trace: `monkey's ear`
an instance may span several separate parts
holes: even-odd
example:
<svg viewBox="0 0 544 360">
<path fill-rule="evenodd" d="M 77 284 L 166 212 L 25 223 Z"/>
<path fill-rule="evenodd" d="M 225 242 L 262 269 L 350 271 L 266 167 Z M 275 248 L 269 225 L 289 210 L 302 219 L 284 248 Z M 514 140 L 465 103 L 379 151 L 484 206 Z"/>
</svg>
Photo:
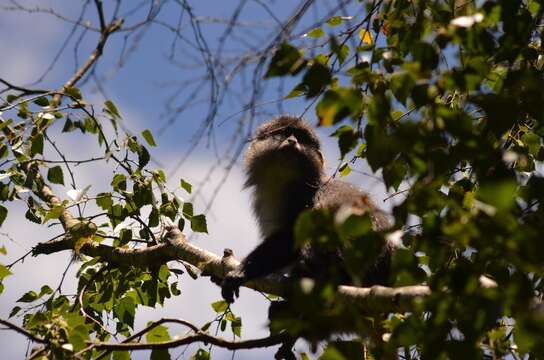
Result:
<svg viewBox="0 0 544 360">
<path fill-rule="evenodd" d="M 325 162 L 324 157 L 321 151 L 319 150 L 317 150 L 317 153 L 319 157 L 323 168 L 325 167 Z"/>
</svg>

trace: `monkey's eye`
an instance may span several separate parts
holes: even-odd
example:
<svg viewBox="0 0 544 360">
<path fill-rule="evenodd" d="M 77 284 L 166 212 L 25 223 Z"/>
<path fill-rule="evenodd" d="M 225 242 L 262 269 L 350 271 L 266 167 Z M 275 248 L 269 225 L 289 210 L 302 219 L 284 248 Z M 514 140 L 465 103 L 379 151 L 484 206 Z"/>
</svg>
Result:
<svg viewBox="0 0 544 360">
<path fill-rule="evenodd" d="M 259 137 L 262 140 L 266 138 L 271 138 L 275 140 L 281 140 L 287 137 L 287 135 L 285 131 L 285 129 L 280 129 L 272 131 L 271 131 Z"/>
<path fill-rule="evenodd" d="M 316 148 L 319 148 L 319 145 L 315 140 L 307 131 L 299 129 L 294 129 L 292 134 L 296 137 L 299 142 L 305 145 Z"/>
</svg>

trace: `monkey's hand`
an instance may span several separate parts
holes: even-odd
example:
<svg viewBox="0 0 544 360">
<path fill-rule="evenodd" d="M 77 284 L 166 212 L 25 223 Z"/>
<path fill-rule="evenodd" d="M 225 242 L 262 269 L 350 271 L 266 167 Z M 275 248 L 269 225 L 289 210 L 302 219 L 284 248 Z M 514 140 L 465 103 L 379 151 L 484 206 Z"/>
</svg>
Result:
<svg viewBox="0 0 544 360">
<path fill-rule="evenodd" d="M 235 297 L 239 297 L 239 287 L 246 281 L 244 273 L 237 269 L 228 273 L 223 280 L 221 284 L 222 291 L 221 292 L 224 299 L 229 303 L 233 303 L 235 298 Z"/>
</svg>

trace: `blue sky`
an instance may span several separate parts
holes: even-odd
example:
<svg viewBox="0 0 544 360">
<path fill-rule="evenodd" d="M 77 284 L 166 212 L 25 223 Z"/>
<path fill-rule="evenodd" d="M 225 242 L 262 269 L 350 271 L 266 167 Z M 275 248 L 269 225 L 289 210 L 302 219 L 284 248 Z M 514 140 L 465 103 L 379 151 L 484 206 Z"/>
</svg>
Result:
<svg viewBox="0 0 544 360">
<path fill-rule="evenodd" d="M 148 128 L 153 132 L 159 146 L 151 150 L 153 158 L 165 167 L 174 185 L 183 177 L 201 189 L 201 197 L 194 199 L 196 209 L 203 209 L 223 177 L 226 160 L 220 157 L 228 151 L 230 139 L 236 131 L 238 123 L 248 112 L 243 110 L 251 96 L 251 65 L 244 74 L 237 74 L 214 119 L 213 136 L 203 138 L 180 168 L 175 167 L 181 157 L 194 147 L 194 134 L 207 116 L 209 105 L 210 80 L 200 80 L 205 72 L 199 52 L 194 49 L 194 33 L 186 15 L 181 19 L 180 37 L 172 53 L 172 44 L 176 36 L 170 29 L 177 26 L 181 10 L 180 1 L 153 1 L 156 5 L 163 4 L 156 23 L 132 33 L 125 42 L 126 31 L 112 35 L 96 68 L 103 92 L 99 92 L 93 79 L 88 77 L 81 87 L 84 97 L 99 108 L 105 97 L 115 102 L 123 117 L 123 126 L 135 135 Z M 10 0 L 0 0 L 0 54 L 0 77 L 13 83 L 44 88 L 59 88 L 95 47 L 98 34 L 77 28 L 53 66 L 40 83 L 32 84 L 47 70 L 72 29 L 72 25 L 50 14 L 37 12 L 7 11 L 15 6 Z M 195 16 L 200 19 L 201 34 L 213 55 L 221 45 L 228 67 L 240 60 L 240 54 L 265 46 L 279 31 L 277 20 L 285 21 L 299 1 L 246 1 L 238 19 L 242 25 L 227 42 L 219 43 L 226 26 L 222 19 L 229 19 L 240 3 L 236 1 L 188 0 Z M 243 164 L 239 157 L 207 215 L 210 235 L 192 238 L 199 245 L 217 253 L 226 247 L 232 248 L 240 258 L 258 243 L 258 236 L 251 213 L 249 192 L 243 190 Z M 214 317 L 209 303 L 220 298 L 219 290 L 205 279 L 193 280 L 185 277 L 180 280 L 181 296 L 169 301 L 163 309 L 143 309 L 137 318 L 137 329 L 150 320 L 166 316 L 179 316 L 201 325 Z M 16 299 L 28 288 L 37 289 L 44 283 L 56 288 L 59 278 L 69 261 L 69 254 L 58 254 L 53 256 L 31 258 L 14 268 L 15 275 L 6 280 L 6 292 L 0 296 L 1 317 L 6 318 Z M 0 243 L 8 247 L 8 262 L 23 254 L 36 242 L 45 240 L 58 233 L 58 229 L 46 229 L 23 222 L 16 214 L 24 209 L 17 204 L 10 208 L 12 214 L 1 230 L 14 239 L 0 238 Z M 243 289 L 241 298 L 234 306 L 234 311 L 243 318 L 243 338 L 266 336 L 267 303 L 262 295 Z M 287 94 L 296 83 L 295 79 L 287 80 L 282 92 L 278 92 L 279 81 L 265 81 L 254 124 L 284 112 L 301 115 L 308 104 L 303 100 L 294 99 L 283 102 L 280 110 L 274 100 Z M 91 192 L 97 193 L 108 184 L 113 169 L 89 166 L 80 168 L 76 176 L 79 188 L 92 184 Z M 77 19 L 84 1 L 21 1 L 17 2 L 30 9 L 52 9 L 68 18 Z M 336 1 L 319 1 L 308 11 L 294 31 L 295 41 L 335 6 Z M 97 151 L 95 144 L 87 136 L 58 140 L 65 152 L 75 158 L 85 158 Z M 26 350 L 26 340 L 13 332 L 3 331 L 0 340 L 5 359 L 22 358 Z M 380 182 L 367 175 L 353 173 L 348 179 L 371 192 L 381 207 L 390 208 L 390 203 L 381 203 L 386 194 Z M 334 140 L 328 137 L 334 129 L 320 129 L 330 174 L 338 165 L 338 153 Z M 183 113 L 172 118 L 165 105 L 180 106 L 195 90 L 199 95 Z M 271 358 L 270 350 L 238 351 L 234 358 L 241 359 Z M 128 16 L 123 27 L 128 27 L 144 19 L 149 8 L 142 8 Z M 82 20 L 95 27 L 99 24 L 92 0 Z M 63 288 L 69 293 L 75 286 L 75 271 L 78 267 L 73 265 Z M 347 7 L 346 12 L 339 10 L 334 15 L 362 15 L 361 5 L 354 4 Z M 214 348 L 214 359 L 231 359 L 231 352 Z M 140 1 L 124 1 L 120 13 L 125 14 L 135 7 Z M 213 163 L 220 164 L 209 181 L 202 183 Z M 112 14 L 115 2 L 105 0 L 105 14 Z M 315 124 L 314 111 L 311 107 L 304 117 Z M 63 197 L 68 188 L 56 187 Z M 192 351 L 188 350 L 179 358 L 188 358 Z M 362 163 L 358 170 L 371 171 Z M 171 354 L 178 355 L 184 349 L 175 349 Z M 175 119 L 173 124 L 166 126 L 169 118 Z M 134 358 L 147 358 L 146 354 L 139 354 Z M 77 61 L 74 50 L 76 43 L 78 52 Z"/>
</svg>

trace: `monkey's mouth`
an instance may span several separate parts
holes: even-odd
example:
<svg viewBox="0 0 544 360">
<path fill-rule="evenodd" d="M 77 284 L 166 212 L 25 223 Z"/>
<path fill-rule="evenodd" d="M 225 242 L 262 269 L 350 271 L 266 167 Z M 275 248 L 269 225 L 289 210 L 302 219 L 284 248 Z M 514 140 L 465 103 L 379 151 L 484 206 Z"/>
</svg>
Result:
<svg viewBox="0 0 544 360">
<path fill-rule="evenodd" d="M 301 149 L 294 146 L 280 146 L 272 150 L 261 154 L 252 164 L 248 169 L 248 179 L 245 186 L 248 186 L 271 182 L 276 186 L 282 186 L 281 184 L 296 182 L 313 183 L 315 178 L 319 177 L 320 162 L 313 154 L 309 154 Z"/>
<path fill-rule="evenodd" d="M 268 158 L 272 161 L 277 162 L 281 164 L 286 167 L 291 166 L 297 167 L 305 163 L 309 160 L 307 155 L 300 146 L 292 145 L 280 145 L 276 150 L 268 154 Z"/>
<path fill-rule="evenodd" d="M 284 145 L 282 144 L 275 150 L 263 155 L 264 160 L 263 163 L 268 164 L 274 164 L 275 166 L 283 171 L 287 171 L 291 169 L 300 175 L 301 172 L 305 173 L 314 168 L 319 168 L 320 165 L 318 159 L 313 156 L 313 154 L 306 151 L 299 145 Z"/>
</svg>

